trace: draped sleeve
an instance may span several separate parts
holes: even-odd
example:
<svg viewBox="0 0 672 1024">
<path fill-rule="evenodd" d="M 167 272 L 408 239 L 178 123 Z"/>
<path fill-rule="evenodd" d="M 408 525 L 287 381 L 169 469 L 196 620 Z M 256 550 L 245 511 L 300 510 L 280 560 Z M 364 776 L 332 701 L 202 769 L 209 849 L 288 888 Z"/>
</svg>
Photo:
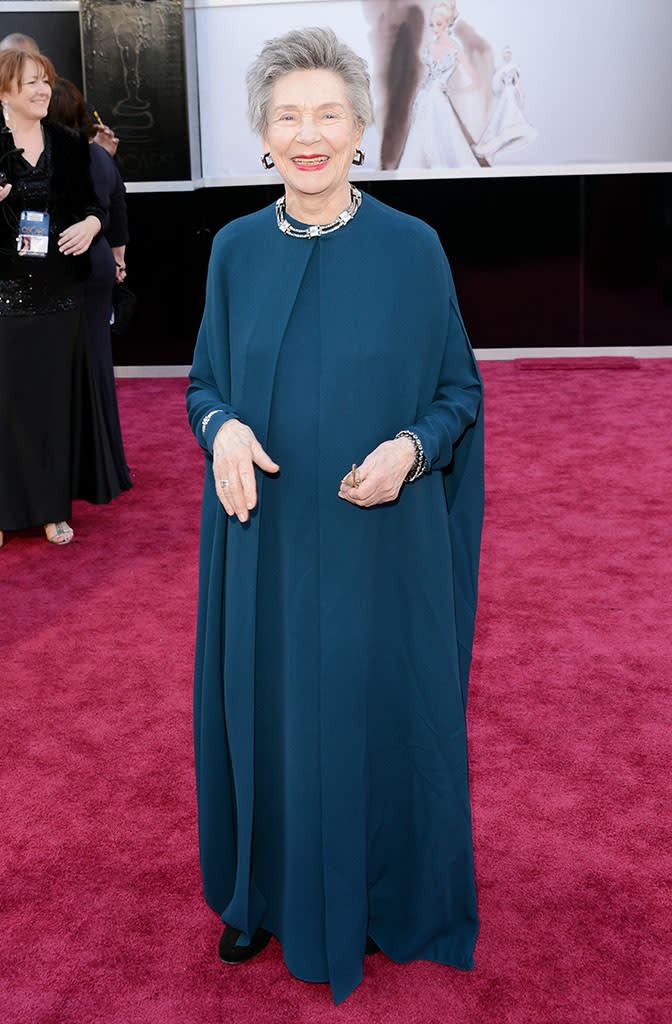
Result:
<svg viewBox="0 0 672 1024">
<path fill-rule="evenodd" d="M 435 264 L 441 290 L 448 300 L 448 319 L 439 376 L 433 401 L 411 427 L 421 440 L 429 468 L 445 468 L 451 463 L 455 444 L 467 428 L 475 422 L 481 405 L 482 383 L 459 309 L 450 267 L 437 235 L 435 237 Z"/>
<path fill-rule="evenodd" d="M 230 403 L 229 322 L 228 308 L 227 265 L 228 247 L 226 229 L 222 229 L 215 237 L 208 272 L 205 307 L 195 349 L 186 396 L 189 424 L 202 449 L 211 454 L 215 437 L 222 424 L 232 418 L 240 418 Z"/>
</svg>

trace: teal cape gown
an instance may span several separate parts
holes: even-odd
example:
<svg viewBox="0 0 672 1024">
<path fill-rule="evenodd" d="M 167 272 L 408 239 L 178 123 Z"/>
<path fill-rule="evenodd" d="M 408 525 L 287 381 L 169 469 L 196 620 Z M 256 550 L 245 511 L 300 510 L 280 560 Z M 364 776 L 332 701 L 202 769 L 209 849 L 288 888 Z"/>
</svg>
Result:
<svg viewBox="0 0 672 1024">
<path fill-rule="evenodd" d="M 227 923 L 242 930 L 244 943 L 262 925 L 279 939 L 289 971 L 307 981 L 330 981 L 335 1002 L 341 1002 L 360 982 L 367 935 L 400 964 L 422 958 L 469 970 L 478 928 L 472 846 L 465 715 L 475 611 L 483 495 L 481 381 L 460 315 L 448 263 L 433 229 L 366 196 L 353 222 L 317 240 L 287 237 L 277 229 L 273 206 L 229 224 L 215 236 L 205 306 L 187 393 L 190 424 L 205 453 L 194 701 L 195 750 L 201 867 L 206 901 Z M 258 473 L 259 503 L 246 525 L 227 517 L 215 494 L 211 448 L 220 425 L 234 415 L 249 425 L 281 470 L 275 477 Z M 374 448 L 406 427 L 419 435 L 431 468 L 422 478 L 403 487 L 396 502 L 364 510 L 337 497 L 339 480 Z"/>
</svg>

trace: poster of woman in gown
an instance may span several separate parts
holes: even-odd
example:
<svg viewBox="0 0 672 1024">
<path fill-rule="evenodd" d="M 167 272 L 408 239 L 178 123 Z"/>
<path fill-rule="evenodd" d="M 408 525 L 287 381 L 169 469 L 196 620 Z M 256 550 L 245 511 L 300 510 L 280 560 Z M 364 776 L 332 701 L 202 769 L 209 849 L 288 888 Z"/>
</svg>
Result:
<svg viewBox="0 0 672 1024">
<path fill-rule="evenodd" d="M 473 152 L 471 139 L 451 100 L 451 96 L 478 88 L 479 79 L 463 47 L 451 32 L 458 17 L 454 4 L 439 2 L 432 7 L 429 19 L 429 28 L 434 38 L 422 48 L 422 59 L 426 67 L 425 77 L 418 90 L 412 107 L 409 132 L 399 164 L 399 168 L 417 168 L 477 166 L 479 162 Z"/>
<path fill-rule="evenodd" d="M 492 163 L 498 152 L 507 149 L 519 148 L 533 141 L 537 135 L 537 131 L 528 121 L 525 114 L 525 95 L 521 80 L 520 69 L 513 59 L 511 46 L 506 46 L 503 52 L 503 61 L 492 76 L 491 89 L 497 100 L 489 121 L 473 152 Z"/>
<path fill-rule="evenodd" d="M 380 149 L 380 166 L 382 170 L 441 168 L 475 168 L 488 162 L 474 155 L 473 146 L 483 132 L 493 101 L 490 83 L 495 66 L 491 44 L 477 29 L 463 18 L 455 0 L 437 0 L 421 3 L 415 0 L 363 0 L 364 14 L 371 28 L 370 36 L 373 53 L 374 91 L 382 134 Z M 418 150 L 423 134 L 432 138 Z"/>
</svg>

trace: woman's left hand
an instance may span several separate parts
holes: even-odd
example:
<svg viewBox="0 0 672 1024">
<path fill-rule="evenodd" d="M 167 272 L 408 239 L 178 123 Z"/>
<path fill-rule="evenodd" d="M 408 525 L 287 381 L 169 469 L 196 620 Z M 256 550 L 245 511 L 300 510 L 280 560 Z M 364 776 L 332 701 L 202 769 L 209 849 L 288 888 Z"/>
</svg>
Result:
<svg viewBox="0 0 672 1024">
<path fill-rule="evenodd" d="M 65 255 L 81 255 L 88 250 L 93 240 L 102 228 L 98 217 L 91 215 L 83 220 L 72 225 L 60 234 L 58 245 L 60 252 Z"/>
<path fill-rule="evenodd" d="M 126 245 L 121 246 L 112 246 L 111 249 L 115 260 L 116 272 L 115 279 L 117 283 L 122 283 L 126 277 L 126 270 L 125 255 Z"/>
<path fill-rule="evenodd" d="M 393 501 L 397 498 L 405 479 L 415 462 L 416 452 L 413 442 L 407 436 L 384 442 L 368 455 L 360 466 L 355 468 L 355 479 L 359 482 L 357 486 L 353 485 L 351 472 L 347 474 L 340 483 L 339 497 L 361 507 L 369 507 Z"/>
</svg>

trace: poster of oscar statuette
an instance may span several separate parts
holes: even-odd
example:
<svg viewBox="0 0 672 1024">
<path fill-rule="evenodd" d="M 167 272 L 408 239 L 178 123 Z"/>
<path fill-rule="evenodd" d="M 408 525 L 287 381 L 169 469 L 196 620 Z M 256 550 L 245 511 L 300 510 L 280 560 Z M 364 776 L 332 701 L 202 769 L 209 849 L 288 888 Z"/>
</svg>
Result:
<svg viewBox="0 0 672 1024">
<path fill-rule="evenodd" d="M 182 0 L 80 0 L 80 14 L 87 100 L 120 139 L 119 155 L 123 161 L 124 176 L 127 181 L 183 181 L 191 178 L 184 45 L 184 6 Z"/>
</svg>

